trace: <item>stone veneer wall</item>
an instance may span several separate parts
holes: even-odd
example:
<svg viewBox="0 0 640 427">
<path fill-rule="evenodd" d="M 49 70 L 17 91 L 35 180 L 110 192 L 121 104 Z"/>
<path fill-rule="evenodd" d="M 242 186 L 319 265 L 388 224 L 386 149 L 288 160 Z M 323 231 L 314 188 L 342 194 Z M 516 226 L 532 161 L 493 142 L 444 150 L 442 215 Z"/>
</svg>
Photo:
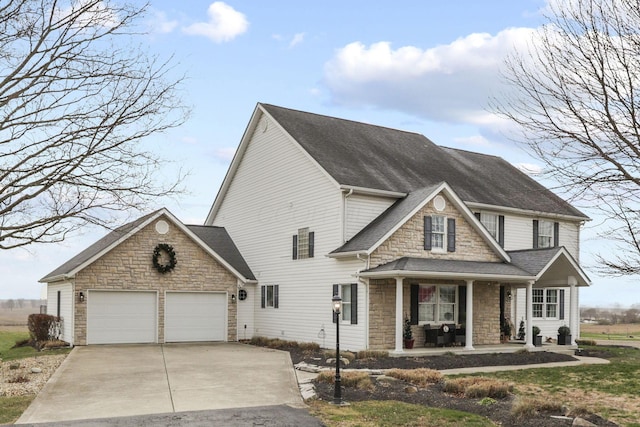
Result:
<svg viewBox="0 0 640 427">
<path fill-rule="evenodd" d="M 91 296 L 88 290 L 158 290 L 158 328 L 157 335 L 159 344 L 164 342 L 164 309 L 165 291 L 216 291 L 228 293 L 227 341 L 237 341 L 237 305 L 230 302 L 230 295 L 237 293 L 237 279 L 198 245 L 166 218 L 161 217 L 138 232 L 83 270 L 77 274 L 75 282 L 75 300 L 78 301 L 78 294 L 82 291 L 88 298 L 82 303 L 77 302 L 75 306 L 75 345 L 86 345 L 87 303 Z M 177 264 L 173 271 L 163 274 L 159 273 L 152 265 L 153 249 L 160 243 L 166 243 L 172 246 L 176 253 Z M 162 218 L 170 224 L 168 233 L 163 235 L 156 232 L 155 225 Z"/>
<path fill-rule="evenodd" d="M 369 284 L 370 306 L 369 329 L 369 348 L 373 350 L 387 350 L 395 348 L 395 279 L 384 279 L 380 280 L 372 279 Z M 473 345 L 499 344 L 500 340 L 500 284 L 481 282 L 475 282 L 473 292 Z M 403 314 L 410 315 L 410 285 L 417 281 L 408 279 L 403 281 Z M 423 326 L 415 324 L 412 328 L 416 348 L 423 347 L 425 338 Z M 448 284 L 465 285 L 465 281 L 429 280 L 419 282 L 425 284 Z"/>
<path fill-rule="evenodd" d="M 436 211 L 432 202 L 427 203 L 424 207 L 395 232 L 370 255 L 370 269 L 402 257 L 450 259 L 470 261 L 501 261 L 485 241 L 477 233 L 455 208 L 453 204 L 442 194 L 446 201 L 446 208 L 440 212 Z M 447 217 L 456 219 L 456 251 L 440 253 L 424 250 L 424 216 L 443 215 Z"/>
</svg>

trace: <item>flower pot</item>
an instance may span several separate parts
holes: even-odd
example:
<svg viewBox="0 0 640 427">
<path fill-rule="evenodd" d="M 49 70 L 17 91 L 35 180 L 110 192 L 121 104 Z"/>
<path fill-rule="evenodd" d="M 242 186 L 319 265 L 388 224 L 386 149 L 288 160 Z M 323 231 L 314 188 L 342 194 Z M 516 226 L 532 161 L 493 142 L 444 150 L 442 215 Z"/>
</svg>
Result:
<svg viewBox="0 0 640 427">
<path fill-rule="evenodd" d="M 404 339 L 404 347 L 407 349 L 413 349 L 414 344 L 415 340 L 416 339 Z"/>
<path fill-rule="evenodd" d="M 560 345 L 571 345 L 572 340 L 572 336 L 570 335 L 558 335 L 557 338 L 557 344 Z"/>
</svg>

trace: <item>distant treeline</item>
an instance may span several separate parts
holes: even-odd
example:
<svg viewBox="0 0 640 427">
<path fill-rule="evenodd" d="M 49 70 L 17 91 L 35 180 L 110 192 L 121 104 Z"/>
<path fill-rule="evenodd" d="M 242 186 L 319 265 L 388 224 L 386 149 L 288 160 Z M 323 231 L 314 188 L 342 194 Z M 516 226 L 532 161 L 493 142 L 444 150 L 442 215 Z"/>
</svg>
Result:
<svg viewBox="0 0 640 427">
<path fill-rule="evenodd" d="M 35 299 L 7 299 L 5 300 L 0 300 L 0 308 L 9 310 L 25 308 L 38 308 L 47 302 L 45 300 Z"/>
<path fill-rule="evenodd" d="M 640 323 L 640 304 L 634 304 L 629 308 L 614 307 L 612 308 L 604 308 L 582 307 L 580 310 L 580 316 L 583 321 L 587 320 L 599 323 L 599 324 Z"/>
</svg>

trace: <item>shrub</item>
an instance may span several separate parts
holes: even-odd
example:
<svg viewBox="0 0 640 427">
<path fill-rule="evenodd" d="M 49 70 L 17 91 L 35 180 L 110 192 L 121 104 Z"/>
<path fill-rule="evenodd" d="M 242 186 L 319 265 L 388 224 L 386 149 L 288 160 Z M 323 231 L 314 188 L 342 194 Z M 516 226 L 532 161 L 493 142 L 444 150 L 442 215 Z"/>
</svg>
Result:
<svg viewBox="0 0 640 427">
<path fill-rule="evenodd" d="M 371 350 L 364 350 L 356 353 L 357 360 L 358 359 L 378 359 L 385 358 L 389 357 L 389 352 L 387 351 Z"/>
<path fill-rule="evenodd" d="M 395 378 L 406 381 L 420 387 L 424 387 L 429 384 L 434 384 L 440 382 L 443 376 L 439 371 L 426 368 L 420 368 L 416 369 L 392 369 L 387 371 L 386 375 Z"/>
<path fill-rule="evenodd" d="M 32 314 L 28 316 L 28 328 L 32 341 L 37 343 L 59 338 L 62 325 L 62 319 L 58 317 L 46 314 Z"/>
<path fill-rule="evenodd" d="M 374 386 L 368 373 L 361 372 L 350 371 L 341 373 L 341 385 L 345 387 L 351 387 L 363 390 L 370 390 L 374 388 Z M 316 377 L 316 381 L 330 384 L 334 384 L 335 380 L 335 371 L 323 371 Z"/>
<path fill-rule="evenodd" d="M 570 328 L 564 325 L 558 328 L 558 335 L 564 336 L 568 336 L 572 334 L 571 333 Z"/>
<path fill-rule="evenodd" d="M 540 335 L 540 328 L 534 325 L 532 328 L 533 335 L 534 337 Z"/>
<path fill-rule="evenodd" d="M 341 359 L 346 359 L 350 362 L 354 361 L 356 357 L 357 356 L 353 353 L 348 351 L 340 351 L 340 355 Z M 322 355 L 326 358 L 336 358 L 336 354 L 335 350 L 327 350 Z"/>
<path fill-rule="evenodd" d="M 576 344 L 580 345 L 589 346 L 595 346 L 597 345 L 596 341 L 592 340 L 578 339 L 576 339 Z"/>
<path fill-rule="evenodd" d="M 539 412 L 545 412 L 558 413 L 562 412 L 563 408 L 562 404 L 553 399 L 545 399 L 519 398 L 513 405 L 511 411 L 512 415 L 521 419 L 533 417 Z"/>
<path fill-rule="evenodd" d="M 468 398 L 502 398 L 507 397 L 508 393 L 513 392 L 513 384 L 498 380 L 484 377 L 465 377 L 446 380 L 444 387 L 445 392 L 459 395 L 463 395 Z"/>
</svg>

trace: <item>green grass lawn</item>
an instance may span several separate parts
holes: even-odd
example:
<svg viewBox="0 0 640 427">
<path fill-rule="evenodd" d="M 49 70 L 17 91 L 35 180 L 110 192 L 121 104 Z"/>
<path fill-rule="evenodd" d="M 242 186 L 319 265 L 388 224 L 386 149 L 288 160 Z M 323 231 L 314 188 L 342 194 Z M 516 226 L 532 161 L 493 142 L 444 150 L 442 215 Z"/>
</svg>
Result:
<svg viewBox="0 0 640 427">
<path fill-rule="evenodd" d="M 594 340 L 617 340 L 632 341 L 636 341 L 640 340 L 640 331 L 631 331 L 627 333 L 607 333 L 585 332 L 581 332 L 580 337 L 581 339 Z"/>
</svg>

